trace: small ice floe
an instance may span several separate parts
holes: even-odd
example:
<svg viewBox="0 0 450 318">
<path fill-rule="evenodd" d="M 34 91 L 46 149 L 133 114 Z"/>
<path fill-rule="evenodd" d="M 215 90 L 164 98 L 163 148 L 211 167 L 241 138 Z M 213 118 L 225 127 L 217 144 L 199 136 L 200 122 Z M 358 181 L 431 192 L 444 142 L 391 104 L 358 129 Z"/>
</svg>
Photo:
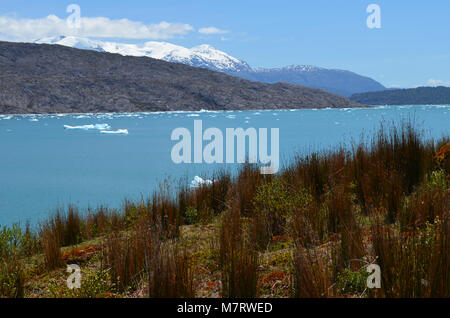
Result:
<svg viewBox="0 0 450 318">
<path fill-rule="evenodd" d="M 197 114 L 188 114 L 187 117 L 198 117 L 201 115 Z"/>
<path fill-rule="evenodd" d="M 13 118 L 13 116 L 11 115 L 5 115 L 7 116 L 3 115 L 0 115 L 0 119 L 7 120 L 9 120 Z"/>
<path fill-rule="evenodd" d="M 28 121 L 34 122 L 38 122 L 39 120 L 36 118 L 32 118 Z"/>
<path fill-rule="evenodd" d="M 197 188 L 203 185 L 211 185 L 212 183 L 212 181 L 210 180 L 204 179 L 198 176 L 195 176 L 193 180 L 191 181 L 190 186 L 192 188 Z"/>
<path fill-rule="evenodd" d="M 107 134 L 123 134 L 125 135 L 129 134 L 129 133 L 127 129 L 119 129 L 117 130 L 101 130 L 100 133 Z"/>
<path fill-rule="evenodd" d="M 66 129 L 73 130 L 79 129 L 77 130 L 98 130 L 102 131 L 103 130 L 107 130 L 111 129 L 111 126 L 108 124 L 89 124 L 87 125 L 76 126 L 64 125 L 65 130 Z"/>
</svg>

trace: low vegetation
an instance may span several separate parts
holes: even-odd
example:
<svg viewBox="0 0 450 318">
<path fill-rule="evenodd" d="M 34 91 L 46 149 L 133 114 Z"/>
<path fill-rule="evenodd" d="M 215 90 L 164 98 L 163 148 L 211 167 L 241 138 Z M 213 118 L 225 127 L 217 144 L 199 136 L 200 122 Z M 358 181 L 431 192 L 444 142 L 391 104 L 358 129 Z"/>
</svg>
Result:
<svg viewBox="0 0 450 318">
<path fill-rule="evenodd" d="M 421 87 L 406 89 L 393 89 L 377 91 L 370 91 L 363 93 L 358 93 L 351 96 L 350 99 L 354 101 L 368 105 L 446 105 L 450 104 L 450 87 L 439 86 L 437 87 Z"/>
<path fill-rule="evenodd" d="M 406 123 L 399 126 L 382 127 L 371 140 L 355 145 L 300 157 L 277 175 L 262 176 L 256 166 L 245 165 L 235 177 L 223 171 L 212 177 L 212 183 L 193 188 L 165 184 L 150 199 L 137 202 L 125 201 L 122 210 L 113 210 L 102 207 L 82 213 L 73 206 L 55 213 L 35 231 L 17 226 L 0 228 L 0 297 L 322 297 L 450 297 L 450 158 L 449 139 L 425 140 L 417 129 Z M 68 264 L 79 264 L 82 273 L 81 288 L 71 290 L 66 285 Z M 375 263 L 381 267 L 381 289 L 369 289 L 366 282 L 369 276 L 366 267 Z"/>
</svg>

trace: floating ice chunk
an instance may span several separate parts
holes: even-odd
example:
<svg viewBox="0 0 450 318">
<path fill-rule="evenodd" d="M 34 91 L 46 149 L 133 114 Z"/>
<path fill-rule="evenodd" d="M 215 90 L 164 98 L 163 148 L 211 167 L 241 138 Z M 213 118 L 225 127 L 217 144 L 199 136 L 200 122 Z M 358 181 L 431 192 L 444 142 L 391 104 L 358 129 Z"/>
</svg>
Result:
<svg viewBox="0 0 450 318">
<path fill-rule="evenodd" d="M 111 129 L 111 126 L 108 124 L 89 124 L 87 125 L 76 126 L 64 125 L 65 130 L 66 129 L 73 130 L 77 129 L 82 130 L 101 130 L 99 131 Z"/>
<path fill-rule="evenodd" d="M 212 183 L 212 181 L 210 180 L 204 179 L 198 176 L 195 176 L 193 180 L 191 182 L 190 187 L 193 188 L 197 188 L 203 185 L 211 185 Z"/>
<path fill-rule="evenodd" d="M 107 134 L 129 134 L 128 130 L 126 129 L 119 129 L 117 130 L 101 130 L 100 133 Z"/>
<path fill-rule="evenodd" d="M 198 117 L 201 115 L 197 114 L 191 114 L 187 115 L 187 117 Z"/>
</svg>

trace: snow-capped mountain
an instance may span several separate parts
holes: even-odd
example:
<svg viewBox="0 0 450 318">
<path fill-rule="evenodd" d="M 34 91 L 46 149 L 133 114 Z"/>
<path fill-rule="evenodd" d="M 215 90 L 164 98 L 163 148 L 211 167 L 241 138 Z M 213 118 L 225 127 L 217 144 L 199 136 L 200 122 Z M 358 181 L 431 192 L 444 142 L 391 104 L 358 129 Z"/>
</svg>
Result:
<svg viewBox="0 0 450 318">
<path fill-rule="evenodd" d="M 263 68 L 255 69 L 250 72 L 244 72 L 234 75 L 250 80 L 270 83 L 285 82 L 301 85 L 313 88 L 317 88 L 345 96 L 350 96 L 358 92 L 380 91 L 386 88 L 378 82 L 372 79 L 349 71 L 336 69 L 329 69 L 308 65 L 292 65 L 283 68 L 261 69 Z"/>
<path fill-rule="evenodd" d="M 292 71 L 307 72 L 311 72 L 321 70 L 326 70 L 323 68 L 311 65 L 291 65 L 281 68 L 258 68 L 254 69 L 254 72 L 261 73 L 267 73 L 277 71 Z"/>
<path fill-rule="evenodd" d="M 141 45 L 111 42 L 71 36 L 59 36 L 40 39 L 33 43 L 40 44 L 56 44 L 81 49 L 120 54 L 126 56 L 145 56 L 170 62 L 180 63 L 221 72 L 253 81 L 271 83 L 286 82 L 324 90 L 346 96 L 350 96 L 356 93 L 384 90 L 384 86 L 372 79 L 349 71 L 323 68 L 310 65 L 293 65 L 281 68 L 266 69 L 262 68 L 253 69 L 245 62 L 229 55 L 206 44 L 191 48 L 187 48 L 165 42 L 147 42 Z"/>
<path fill-rule="evenodd" d="M 93 50 L 101 52 L 115 53 L 127 56 L 145 56 L 163 60 L 170 62 L 176 62 L 185 64 L 196 67 L 200 67 L 223 72 L 235 72 L 237 73 L 251 70 L 248 64 L 208 45 L 201 45 L 190 49 L 165 42 L 147 42 L 142 45 L 128 44 L 95 40 L 85 38 L 70 36 L 60 36 L 56 37 L 42 38 L 33 43 L 40 44 L 56 44 L 80 49 Z"/>
</svg>

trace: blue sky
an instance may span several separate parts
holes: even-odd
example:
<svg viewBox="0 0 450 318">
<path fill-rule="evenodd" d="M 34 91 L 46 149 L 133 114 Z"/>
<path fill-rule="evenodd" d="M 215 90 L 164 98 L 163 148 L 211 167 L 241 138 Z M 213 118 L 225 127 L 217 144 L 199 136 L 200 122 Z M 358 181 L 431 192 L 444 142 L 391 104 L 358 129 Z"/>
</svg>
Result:
<svg viewBox="0 0 450 318">
<path fill-rule="evenodd" d="M 112 21 L 125 18 L 138 25 L 154 25 L 155 32 L 144 33 L 136 38 L 112 37 L 108 38 L 124 42 L 138 43 L 150 40 L 159 40 L 190 47 L 206 43 L 248 62 L 253 67 L 279 67 L 294 64 L 308 64 L 331 68 L 347 69 L 374 78 L 389 87 L 410 87 L 440 84 L 450 86 L 450 0 L 421 1 L 391 0 L 308 0 L 279 0 L 275 1 L 257 0 L 226 1 L 212 0 L 171 0 L 157 1 L 131 0 L 118 2 L 99 0 L 94 1 L 76 0 L 0 1 L 0 17 L 8 17 L 8 22 L 16 20 L 20 29 L 22 19 L 39 21 L 52 14 L 64 20 L 69 14 L 66 9 L 72 2 L 81 6 L 81 16 L 93 18 L 104 17 Z M 369 29 L 366 25 L 366 7 L 373 2 L 381 7 L 381 29 Z M 0 38 L 8 40 L 14 32 L 9 29 L 5 32 L 5 24 L 0 24 Z M 40 28 L 36 27 L 25 35 L 30 38 Z M 46 32 L 59 33 L 57 28 L 50 30 L 46 24 Z M 215 27 L 207 34 L 198 30 Z M 170 23 L 161 27 L 163 21 Z"/>
</svg>

